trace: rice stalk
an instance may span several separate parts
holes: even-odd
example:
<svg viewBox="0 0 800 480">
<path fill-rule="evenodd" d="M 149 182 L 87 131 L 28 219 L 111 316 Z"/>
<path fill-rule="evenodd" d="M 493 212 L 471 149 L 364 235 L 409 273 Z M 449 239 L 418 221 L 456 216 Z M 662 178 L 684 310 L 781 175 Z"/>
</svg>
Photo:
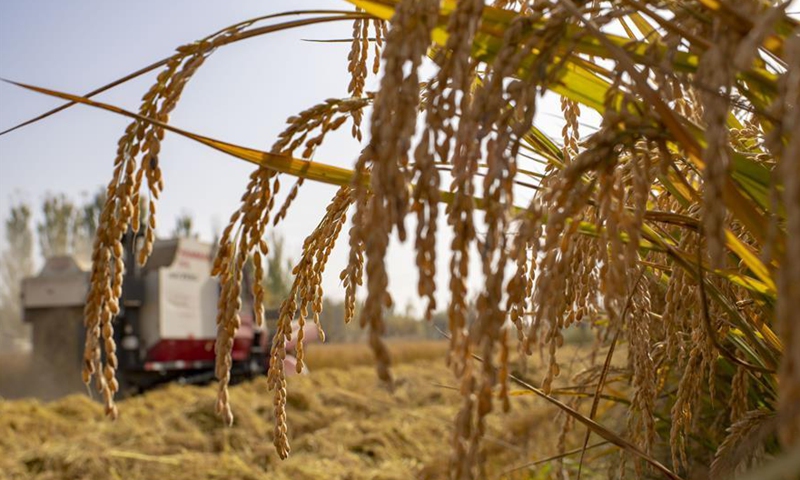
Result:
<svg viewBox="0 0 800 480">
<path fill-rule="evenodd" d="M 140 188 L 150 196 L 143 260 L 153 240 L 156 200 L 164 187 L 158 156 L 164 131 L 174 131 L 259 165 L 222 237 L 213 271 L 221 279 L 217 342 L 218 412 L 228 423 L 233 419 L 227 389 L 232 341 L 238 327 L 243 267 L 252 257 L 257 277 L 262 275 L 267 227 L 285 218 L 307 177 L 341 186 L 317 228 L 306 238 L 290 296 L 284 301 L 271 357 L 269 385 L 274 391 L 275 445 L 281 458 L 289 454 L 284 355 L 293 317 L 317 322 L 322 303 L 321 276 L 352 203 L 348 264 L 340 275 L 345 292 L 345 322 L 356 316 L 357 288 L 366 282 L 366 300 L 359 318 L 377 358 L 379 378 L 391 383 L 389 352 L 382 340 L 384 311 L 391 305 L 388 239 L 407 240 L 406 217 L 415 216 L 417 289 L 428 318 L 437 309 L 436 294 L 446 293 L 450 343 L 447 360 L 463 399 L 453 427 L 450 476 L 457 479 L 481 477 L 487 415 L 497 407 L 513 409 L 511 351 L 530 356 L 538 349 L 547 359 L 537 375 L 542 387 L 525 386 L 547 400 L 558 387 L 565 330 L 579 323 L 593 329 L 600 344 L 626 343 L 627 364 L 621 375 L 628 382 L 625 438 L 578 412 L 579 405 L 549 402 L 626 452 L 613 472 L 641 477 L 650 469 L 671 478 L 694 475 L 702 462 L 718 473 L 735 471 L 739 439 L 757 411 L 780 419 L 777 437 L 766 432 L 750 451 L 789 449 L 799 438 L 800 344 L 793 307 L 800 302 L 800 212 L 798 24 L 779 6 L 756 2 L 538 1 L 534 3 L 414 0 L 352 0 L 360 12 L 353 20 L 347 99 L 331 99 L 292 117 L 269 154 L 227 144 L 166 125 L 184 86 L 211 51 L 228 40 L 210 40 L 181 49 L 160 77 L 122 137 L 93 255 L 92 288 L 88 303 L 84 380 L 96 379 L 113 417 L 116 362 L 112 320 L 117 311 L 123 270 L 119 237 L 136 224 Z M 350 118 L 352 137 L 365 143 L 352 171 L 314 163 L 315 151 Z M 561 147 L 534 126 L 540 96 L 547 91 L 562 97 Z M 447 285 L 436 285 L 439 203 L 445 204 L 450 241 Z M 383 70 L 375 95 L 365 91 L 371 30 Z M 276 214 L 275 198 L 286 175 L 299 177 Z M 593 109 L 600 117 L 597 131 L 587 135 L 578 120 Z M 482 278 L 474 306 L 469 303 L 468 280 Z M 436 64 L 432 79 L 421 78 L 426 55 Z M 361 131 L 363 110 L 372 105 L 369 131 Z M 480 252 L 480 271 L 469 271 L 474 249 Z M 302 333 L 298 333 L 298 369 L 304 358 Z M 580 380 L 597 379 L 598 368 Z M 291 158 L 299 148 L 304 164 Z M 620 25 L 627 36 L 611 33 Z M 232 30 L 219 39 L 243 34 Z"/>
</svg>

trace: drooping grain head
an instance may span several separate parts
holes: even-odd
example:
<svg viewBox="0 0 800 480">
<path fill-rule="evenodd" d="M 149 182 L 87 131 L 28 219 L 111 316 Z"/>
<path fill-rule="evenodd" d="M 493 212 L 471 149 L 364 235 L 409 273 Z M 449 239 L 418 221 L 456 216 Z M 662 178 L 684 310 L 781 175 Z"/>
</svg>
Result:
<svg viewBox="0 0 800 480">
<path fill-rule="evenodd" d="M 305 240 L 289 296 L 283 303 L 270 355 L 269 388 L 274 391 L 275 445 L 282 459 L 289 454 L 285 357 L 297 317 L 297 369 L 304 368 L 304 327 L 310 316 L 321 332 L 322 276 L 350 204 L 354 203 L 348 263 L 340 275 L 345 291 L 345 322 L 355 317 L 357 288 L 367 279 L 367 300 L 360 318 L 376 356 L 379 377 L 391 381 L 382 314 L 392 304 L 387 267 L 389 237 L 395 232 L 404 240 L 406 215 L 415 212 L 417 287 L 428 317 L 437 308 L 437 254 L 439 202 L 447 203 L 447 228 L 452 235 L 446 291 L 451 343 L 448 360 L 463 398 L 453 431 L 452 479 L 481 477 L 487 416 L 498 399 L 507 410 L 514 336 L 520 353 L 547 352 L 538 376 L 546 393 L 555 393 L 563 364 L 564 328 L 583 321 L 597 330 L 598 346 L 613 337 L 626 343 L 626 368 L 593 366 L 579 382 L 596 382 L 610 370 L 628 382 L 627 451 L 672 457 L 675 471 L 691 464 L 702 431 L 732 421 L 731 436 L 720 444 L 719 462 L 736 457 L 740 436 L 758 430 L 759 415 L 748 411 L 756 397 L 779 405 L 782 439 L 787 446 L 798 437 L 800 341 L 792 306 L 799 303 L 800 186 L 796 158 L 800 158 L 798 44 L 779 8 L 767 8 L 754 2 L 720 2 L 719 13 L 705 4 L 659 3 L 671 18 L 635 2 L 494 2 L 503 12 L 485 7 L 482 0 L 462 0 L 441 11 L 438 0 L 397 1 L 390 31 L 378 20 L 359 18 L 353 24 L 347 100 L 330 99 L 291 117 L 271 152 L 313 160 L 320 144 L 350 118 L 353 137 L 361 141 L 363 108 L 373 105 L 368 141 L 356 162 L 352 183 L 339 190 L 315 230 Z M 135 121 L 122 137 L 93 258 L 92 287 L 86 306 L 87 326 L 84 380 L 95 378 L 112 416 L 116 361 L 112 320 L 117 311 L 123 271 L 120 238 L 129 226 L 145 228 L 144 261 L 154 240 L 156 201 L 163 188 L 159 155 L 164 130 Z M 263 167 L 252 174 L 241 204 L 222 235 L 213 271 L 221 280 L 217 334 L 218 414 L 232 422 L 229 391 L 232 343 L 238 327 L 245 264 L 253 257 L 256 320 L 263 316 L 264 231 L 287 215 L 305 180 L 296 181 L 273 216 L 281 178 Z M 212 40 L 183 48 L 144 98 L 143 115 L 165 121 L 186 82 L 216 44 Z M 562 146 L 532 128 L 540 96 L 549 89 L 562 96 Z M 384 74 L 375 95 L 365 92 L 371 40 L 377 73 L 380 49 Z M 607 32 L 621 25 L 628 38 L 610 37 L 621 52 L 611 49 L 586 24 Z M 594 108 L 602 115 L 597 132 L 580 125 L 581 110 Z M 429 53 L 439 70 L 420 88 L 419 69 Z M 614 472 L 648 474 L 626 457 Z M 670 430 L 670 454 L 656 446 L 658 430 Z M 472 278 L 482 279 L 473 308 L 467 301 Z M 537 178 L 532 199 L 518 194 L 530 177 Z M 766 236 L 751 227 L 762 215 L 770 221 Z M 140 200 L 151 215 L 139 226 Z M 441 193 L 442 170 L 447 170 L 449 192 Z M 548 162 L 528 169 L 523 163 L 528 158 Z M 775 336 L 771 312 L 777 309 L 780 324 Z M 570 419 L 557 443 L 565 448 Z M 430 50 L 432 34 L 443 43 Z M 641 79 L 625 68 L 632 61 Z M 742 215 L 742 202 L 755 207 Z M 773 185 L 756 184 L 771 176 Z M 780 363 L 777 382 L 771 370 Z M 139 198 L 146 181 L 147 198 Z"/>
<path fill-rule="evenodd" d="M 299 311 L 296 346 L 297 356 L 297 373 L 301 373 L 304 367 L 304 328 L 310 307 L 320 338 L 324 340 L 324 333 L 318 317 L 322 310 L 322 274 L 346 218 L 346 212 L 352 202 L 351 188 L 342 186 L 328 206 L 324 217 L 315 230 L 305 240 L 301 259 L 292 271 L 295 276 L 288 298 L 282 303 L 271 350 L 268 384 L 270 389 L 275 391 L 274 412 L 276 424 L 274 436 L 274 442 L 280 456 L 285 459 L 290 449 L 287 433 L 286 388 L 284 361 L 286 354 L 286 342 L 291 340 L 293 329 L 293 320 Z"/>
<path fill-rule="evenodd" d="M 409 195 L 407 185 L 409 179 L 408 162 L 412 137 L 415 130 L 419 92 L 418 69 L 431 41 L 431 32 L 438 16 L 438 3 L 432 0 L 405 0 L 398 5 L 385 41 L 383 54 L 384 72 L 375 102 L 370 128 L 371 137 L 357 162 L 354 183 L 357 210 L 351 235 L 351 270 L 356 267 L 354 263 L 362 244 L 364 249 L 367 278 L 367 296 L 361 316 L 361 325 L 369 325 L 371 342 L 379 362 L 379 371 L 387 370 L 385 350 L 379 337 L 383 330 L 383 309 L 392 305 L 388 290 L 388 277 L 385 270 L 385 259 L 390 233 L 396 227 L 401 240 L 405 239 L 405 216 L 409 207 Z M 368 169 L 370 174 L 369 188 L 371 192 L 367 195 L 364 177 Z M 368 236 L 364 230 L 367 222 L 371 230 Z M 381 376 L 388 378 L 388 373 Z"/>
</svg>

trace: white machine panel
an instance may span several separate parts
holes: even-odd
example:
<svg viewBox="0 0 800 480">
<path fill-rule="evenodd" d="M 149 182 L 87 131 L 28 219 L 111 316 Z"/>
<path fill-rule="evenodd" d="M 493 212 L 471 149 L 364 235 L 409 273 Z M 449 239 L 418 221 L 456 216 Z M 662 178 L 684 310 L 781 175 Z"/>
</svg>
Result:
<svg viewBox="0 0 800 480">
<path fill-rule="evenodd" d="M 158 295 L 160 334 L 161 339 L 214 338 L 216 330 L 216 306 L 218 295 L 218 281 L 209 276 L 211 265 L 211 246 L 192 239 L 179 239 L 173 262 L 169 267 L 160 269 L 158 273 L 159 282 Z"/>
</svg>

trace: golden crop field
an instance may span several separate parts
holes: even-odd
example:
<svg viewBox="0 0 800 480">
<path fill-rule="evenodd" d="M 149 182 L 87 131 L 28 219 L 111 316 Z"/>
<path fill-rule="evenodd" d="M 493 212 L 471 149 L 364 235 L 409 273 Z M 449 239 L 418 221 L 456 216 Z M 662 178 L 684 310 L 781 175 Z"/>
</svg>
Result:
<svg viewBox="0 0 800 480">
<path fill-rule="evenodd" d="M 102 399 L 103 409 L 80 397 L 45 405 L 27 401 L 2 403 L 4 474 L 20 477 L 126 477 L 443 478 L 473 480 L 508 475 L 572 478 L 771 479 L 797 478 L 800 473 L 800 123 L 800 20 L 793 1 L 735 0 L 348 0 L 335 9 L 263 12 L 181 45 L 168 56 L 84 95 L 13 81 L 14 86 L 69 103 L 0 132 L 2 136 L 78 104 L 129 120 L 108 160 L 113 169 L 97 211 L 85 303 L 82 379 Z M 117 403 L 123 375 L 123 324 L 128 263 L 158 258 L 156 245 L 162 193 L 186 181 L 194 194 L 223 196 L 223 191 L 194 182 L 190 175 L 169 175 L 167 139 L 180 138 L 251 165 L 216 237 L 208 271 L 219 285 L 214 346 L 216 386 L 205 388 L 172 386 Z M 350 46 L 338 69 L 349 74 L 336 93 L 316 96 L 315 88 L 274 89 L 272 97 L 302 98 L 268 150 L 248 146 L 171 116 L 180 103 L 230 94 L 224 89 L 186 97 L 206 62 L 258 37 L 322 24 L 347 27 L 319 42 Z M 271 275 L 268 238 L 300 214 L 304 228 L 275 316 L 267 379 L 235 386 L 235 344 L 243 324 L 243 293 L 253 298 L 253 323 L 264 322 Z M 304 340 L 306 325 L 322 336 L 322 312 L 334 264 L 344 324 L 359 324 L 372 356 L 359 346 L 314 347 Z M 409 309 L 432 321 L 439 315 L 448 346 L 389 342 L 391 317 L 402 303 L 397 286 L 415 287 Z M 123 108 L 95 95 L 152 72 L 137 109 Z M 319 148 L 333 136 L 342 137 L 359 153 L 340 159 Z M 297 198 L 316 186 L 328 185 L 315 219 Z M 412 275 L 399 273 L 396 241 L 413 246 Z M 274 62 L 272 44 L 264 50 L 280 76 L 306 80 L 307 76 Z M 511 468 L 558 452 L 576 452 L 528 470 Z M 596 349 L 574 346 L 567 337 L 578 330 L 596 341 Z M 312 374 L 293 378 L 285 361 L 292 344 L 298 372 L 307 364 Z M 221 124 L 243 118 L 233 113 L 207 118 Z M 25 223 L 19 220 L 18 245 L 28 245 Z M 127 254 L 123 242 L 132 231 L 135 250 Z M 592 433 L 609 445 L 589 449 Z M 308 79 L 329 82 L 317 69 Z M 225 76 L 241 76 L 235 66 Z"/>
<path fill-rule="evenodd" d="M 294 449 L 288 460 L 280 461 L 271 443 L 273 425 L 271 400 L 264 378 L 230 388 L 236 421 L 229 429 L 214 414 L 215 386 L 202 387 L 173 384 L 120 402 L 120 417 L 114 422 L 104 418 L 102 405 L 85 395 L 73 395 L 49 403 L 36 400 L 0 400 L 0 450 L 0 479 L 118 478 L 127 480 L 220 478 L 253 479 L 296 479 L 300 478 L 369 479 L 443 478 L 447 475 L 453 419 L 461 404 L 461 396 L 454 388 L 452 375 L 444 364 L 445 342 L 389 342 L 395 362 L 395 389 L 391 391 L 376 377 L 374 368 L 363 364 L 371 361 L 369 348 L 360 344 L 308 346 L 309 375 L 289 377 L 287 408 L 291 424 L 290 435 Z M 512 412 L 491 416 L 487 430 L 486 471 L 489 478 L 547 478 L 551 468 L 539 466 L 536 474 L 526 468 L 512 469 L 555 454 L 561 423 L 552 421 L 558 410 L 529 395 L 512 396 Z M 590 478 L 611 447 L 588 450 L 584 478 Z M 584 431 L 579 429 L 567 437 L 569 449 L 580 445 Z M 571 368 L 577 372 L 583 363 L 577 362 Z M 577 349 L 576 359 L 587 354 Z M 564 461 L 577 462 L 577 454 Z"/>
</svg>

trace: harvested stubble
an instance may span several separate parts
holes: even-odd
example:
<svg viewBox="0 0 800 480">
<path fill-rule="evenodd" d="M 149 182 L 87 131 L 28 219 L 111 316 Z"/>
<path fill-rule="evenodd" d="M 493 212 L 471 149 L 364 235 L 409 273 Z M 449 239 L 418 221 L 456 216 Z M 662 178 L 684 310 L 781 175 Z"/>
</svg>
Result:
<svg viewBox="0 0 800 480">
<path fill-rule="evenodd" d="M 232 387 L 230 393 L 238 420 L 231 429 L 222 425 L 214 415 L 215 386 L 200 387 L 173 385 L 123 401 L 120 416 L 114 424 L 103 419 L 103 406 L 79 394 L 48 403 L 31 400 L 0 401 L 0 448 L 5 453 L 0 459 L 0 479 L 122 478 L 129 480 L 157 478 L 184 479 L 208 478 L 271 479 L 325 478 L 372 479 L 441 478 L 446 475 L 452 419 L 458 408 L 460 395 L 449 387 L 453 379 L 440 358 L 436 360 L 421 360 L 395 366 L 396 388 L 390 393 L 366 366 L 315 369 L 311 375 L 289 377 L 287 407 L 293 417 L 289 432 L 294 454 L 282 462 L 268 440 L 272 433 L 272 397 L 265 394 L 266 378 Z M 558 436 L 558 425 L 549 421 L 556 411 L 530 396 L 514 396 L 514 415 L 492 417 L 487 430 L 487 472 L 493 477 L 510 466 L 556 454 L 553 441 Z M 347 358 L 359 362 L 370 353 L 365 345 L 310 348 L 309 365 L 340 354 L 345 348 L 354 353 Z M 415 352 L 410 345 L 388 343 L 397 360 L 419 352 L 444 352 L 440 342 L 426 342 Z M 578 436 L 569 436 L 569 446 L 578 445 Z M 512 478 L 529 478 L 523 469 Z"/>
<path fill-rule="evenodd" d="M 318 345 L 313 344 L 307 346 L 306 361 L 311 371 L 315 372 L 320 369 L 335 368 L 345 368 L 356 365 L 374 365 L 374 355 L 361 344 L 340 344 Z M 440 341 L 390 341 L 387 344 L 394 363 L 405 363 L 416 360 L 432 360 L 444 358 L 447 350 L 447 344 Z"/>
</svg>

